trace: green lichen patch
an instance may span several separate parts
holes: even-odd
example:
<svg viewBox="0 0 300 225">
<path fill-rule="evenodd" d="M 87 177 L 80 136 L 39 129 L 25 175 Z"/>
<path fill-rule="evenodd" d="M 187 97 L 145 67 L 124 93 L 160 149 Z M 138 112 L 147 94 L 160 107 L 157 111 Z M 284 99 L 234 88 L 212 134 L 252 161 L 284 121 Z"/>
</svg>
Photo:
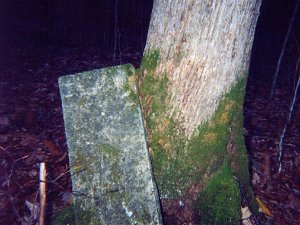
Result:
<svg viewBox="0 0 300 225">
<path fill-rule="evenodd" d="M 168 80 L 166 74 L 155 74 L 154 62 L 160 55 L 156 52 L 145 54 L 140 72 L 140 83 L 139 87 L 141 102 L 146 123 L 149 149 L 151 154 L 154 174 L 162 198 L 174 199 L 185 196 L 190 187 L 194 184 L 203 184 L 205 192 L 204 197 L 200 193 L 201 199 L 214 195 L 214 179 L 221 179 L 229 192 L 224 191 L 224 196 L 231 196 L 234 207 L 229 219 L 225 216 L 223 221 L 235 221 L 240 213 L 240 208 L 235 205 L 240 203 L 239 189 L 233 176 L 237 177 L 246 190 L 248 197 L 254 199 L 249 184 L 249 178 L 247 152 L 244 145 L 243 126 L 243 111 L 242 109 L 244 97 L 246 80 L 246 76 L 241 76 L 233 87 L 221 98 L 213 116 L 208 120 L 199 126 L 197 131 L 189 141 L 185 136 L 183 130 L 179 122 L 174 118 L 169 116 L 168 107 L 169 96 L 168 95 Z M 209 208 L 211 211 L 209 215 L 219 215 L 222 207 L 226 211 L 226 205 L 218 203 L 218 206 Z M 206 213 L 204 209 L 200 207 L 200 214 L 202 215 Z M 220 217 L 217 221 L 221 221 Z"/>
<path fill-rule="evenodd" d="M 133 220 L 144 220 L 144 224 L 161 224 L 161 217 L 157 194 L 153 181 L 146 143 L 142 117 L 138 102 L 133 65 L 124 65 L 115 67 L 85 72 L 60 78 L 59 82 L 62 99 L 67 141 L 69 150 L 71 166 L 73 196 L 75 215 L 77 224 L 135 224 Z"/>
</svg>

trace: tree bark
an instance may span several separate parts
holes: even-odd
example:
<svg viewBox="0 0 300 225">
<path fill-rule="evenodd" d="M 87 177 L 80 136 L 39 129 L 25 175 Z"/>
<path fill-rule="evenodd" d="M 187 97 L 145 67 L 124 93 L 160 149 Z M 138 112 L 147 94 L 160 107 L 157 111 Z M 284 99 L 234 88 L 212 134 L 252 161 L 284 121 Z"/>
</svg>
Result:
<svg viewBox="0 0 300 225">
<path fill-rule="evenodd" d="M 145 53 L 157 49 L 160 53 L 159 65 L 156 67 L 155 75 L 167 74 L 170 81 L 169 89 L 171 94 L 171 112 L 178 111 L 187 135 L 190 138 L 197 126 L 210 118 L 214 112 L 220 100 L 221 96 L 229 90 L 235 83 L 238 77 L 244 75 L 248 68 L 255 27 L 259 12 L 261 0 L 243 0 L 239 1 L 229 0 L 218 1 L 214 0 L 199 1 L 193 0 L 182 1 L 180 0 L 171 0 L 161 1 L 155 0 L 154 2 Z"/>
<path fill-rule="evenodd" d="M 243 100 L 253 38 L 261 0 L 205 0 L 201 1 L 195 0 L 154 0 L 154 3 L 145 51 L 141 66 L 141 74 L 139 80 L 140 99 L 144 114 L 148 137 L 149 150 L 151 154 L 154 174 L 159 190 L 162 203 L 162 208 L 166 224 L 199 224 L 199 217 L 202 224 L 239 224 L 241 216 L 240 208 L 241 198 L 239 190 L 239 184 L 248 197 L 253 197 L 249 183 L 248 160 L 243 137 Z M 249 202 L 252 208 L 253 198 Z"/>
</svg>

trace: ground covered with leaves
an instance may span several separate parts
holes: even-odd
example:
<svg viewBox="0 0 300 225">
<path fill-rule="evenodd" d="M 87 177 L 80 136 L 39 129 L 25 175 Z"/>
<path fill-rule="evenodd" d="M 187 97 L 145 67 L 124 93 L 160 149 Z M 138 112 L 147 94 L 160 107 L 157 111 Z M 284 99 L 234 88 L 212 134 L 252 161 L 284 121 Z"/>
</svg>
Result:
<svg viewBox="0 0 300 225">
<path fill-rule="evenodd" d="M 39 180 L 38 175 L 40 162 L 46 162 L 47 172 L 47 220 L 49 224 L 53 213 L 69 206 L 72 202 L 70 168 L 64 131 L 62 112 L 57 80 L 59 76 L 124 63 L 131 63 L 138 67 L 142 55 L 132 50 L 124 51 L 121 58 L 113 59 L 111 55 L 101 54 L 101 50 L 96 48 L 19 48 L 15 47 L 10 50 L 1 61 L 0 68 L 0 208 L 0 224 L 35 224 L 37 213 L 39 208 L 38 193 Z M 300 165 L 299 151 L 300 145 L 300 109 L 299 98 L 296 102 L 284 141 L 284 151 L 282 165 L 282 171 L 278 173 L 279 143 L 279 138 L 284 127 L 295 87 L 295 79 L 291 79 L 291 85 L 287 89 L 284 82 L 277 86 L 274 96 L 271 100 L 268 96 L 270 88 L 270 79 L 258 79 L 250 74 L 244 110 L 246 134 L 246 141 L 250 155 L 252 183 L 256 195 L 264 212 L 262 215 L 267 215 L 274 224 L 299 224 L 300 216 L 300 186 L 298 177 Z M 185 205 L 177 203 L 170 208 L 171 212 L 164 212 L 165 220 L 172 223 L 172 219 L 167 215 L 174 214 L 188 214 L 192 212 L 191 205 L 187 201 Z M 194 192 L 200 187 L 190 186 L 190 198 L 194 198 Z M 266 216 L 261 216 L 261 224 L 266 224 L 268 220 Z"/>
<path fill-rule="evenodd" d="M 300 167 L 300 93 L 296 91 L 300 76 L 300 27 L 298 26 L 300 19 L 299 9 L 296 15 L 294 23 L 291 24 L 292 13 L 295 8 L 292 3 L 289 10 L 279 5 L 285 1 L 267 1 L 263 4 L 262 12 L 257 25 L 250 67 L 248 83 L 245 100 L 244 109 L 245 126 L 246 132 L 245 138 L 249 153 L 250 163 L 250 168 L 252 176 L 251 182 L 258 201 L 266 216 L 262 221 L 265 223 L 269 220 L 271 224 L 295 224 L 300 224 L 300 179 L 299 179 Z M 281 13 L 272 14 L 277 7 L 283 9 Z M 287 32 L 289 27 L 291 28 L 290 33 Z M 280 55 L 282 55 L 282 59 L 280 62 Z M 276 80 L 276 71 L 278 71 Z"/>
<path fill-rule="evenodd" d="M 280 141 L 287 119 L 294 93 L 295 87 L 288 88 L 284 85 L 279 85 L 275 90 L 274 96 L 270 101 L 270 82 L 259 79 L 254 81 L 250 79 L 245 104 L 245 114 L 246 142 L 250 156 L 250 165 L 252 176 L 252 183 L 254 191 L 262 209 L 267 217 L 276 224 L 300 224 L 300 182 L 299 178 L 300 168 L 300 105 L 300 99 L 298 98 L 294 106 L 290 121 L 287 125 L 285 136 L 282 143 L 282 168 L 279 172 L 280 159 Z M 265 217 L 264 222 L 268 221 Z"/>
<path fill-rule="evenodd" d="M 58 77 L 79 72 L 129 62 L 137 66 L 141 57 L 139 53 L 129 49 L 122 52 L 122 59 L 118 58 L 113 59 L 110 55 L 101 54 L 101 50 L 94 48 L 20 48 L 14 47 L 8 51 L 1 61 L 0 90 L 0 206 L 0 224 L 35 224 L 38 215 L 39 203 L 38 189 L 39 185 L 39 166 L 40 162 L 46 162 L 47 174 L 47 200 L 46 219 L 49 223 L 53 213 L 70 205 L 72 201 L 72 191 L 66 142 L 65 138 L 61 104 L 58 86 Z"/>
</svg>

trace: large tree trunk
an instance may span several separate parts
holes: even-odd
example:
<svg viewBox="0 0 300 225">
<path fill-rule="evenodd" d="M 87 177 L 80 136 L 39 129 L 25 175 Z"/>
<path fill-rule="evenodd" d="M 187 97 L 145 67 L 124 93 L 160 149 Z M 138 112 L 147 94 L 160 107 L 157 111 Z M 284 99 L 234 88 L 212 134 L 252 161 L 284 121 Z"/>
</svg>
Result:
<svg viewBox="0 0 300 225">
<path fill-rule="evenodd" d="M 200 1 L 192 0 L 183 1 L 179 0 L 174 0 L 160 1 L 156 0 L 154 3 L 147 42 L 146 48 L 145 52 L 155 50 L 159 50 L 160 54 L 160 61 L 155 74 L 162 74 L 162 72 L 166 72 L 170 81 L 170 90 L 172 94 L 172 107 L 180 112 L 187 135 L 191 136 L 196 127 L 201 123 L 211 117 L 222 95 L 229 90 L 236 81 L 238 77 L 243 75 L 247 71 L 254 34 L 255 27 L 259 12 L 260 0 L 225 0 L 221 1 L 213 0 Z"/>
<path fill-rule="evenodd" d="M 154 0 L 154 4 L 151 19 L 147 42 L 141 69 L 142 73 L 140 83 L 141 100 L 148 132 L 150 150 L 152 154 L 154 171 L 162 199 L 163 211 L 169 215 L 188 218 L 170 222 L 174 224 L 195 221 L 198 213 L 192 213 L 195 199 L 200 201 L 200 213 L 206 213 L 215 210 L 214 206 L 202 207 L 201 203 L 207 198 L 215 198 L 206 201 L 215 202 L 218 194 L 217 188 L 224 188 L 232 191 L 224 194 L 225 198 L 238 194 L 237 183 L 232 180 L 232 174 L 236 176 L 246 185 L 248 179 L 247 154 L 243 144 L 242 121 L 242 106 L 247 73 L 256 22 L 258 17 L 261 0 L 185 0 Z M 218 217 L 225 213 L 216 210 L 214 214 L 202 221 L 209 224 L 236 224 L 232 219 L 236 214 L 228 215 L 227 219 Z M 240 210 L 236 204 L 232 210 Z M 224 182 L 217 183 L 224 178 Z M 228 186 L 221 186 L 227 182 Z M 230 204 L 224 207 L 230 208 Z"/>
</svg>

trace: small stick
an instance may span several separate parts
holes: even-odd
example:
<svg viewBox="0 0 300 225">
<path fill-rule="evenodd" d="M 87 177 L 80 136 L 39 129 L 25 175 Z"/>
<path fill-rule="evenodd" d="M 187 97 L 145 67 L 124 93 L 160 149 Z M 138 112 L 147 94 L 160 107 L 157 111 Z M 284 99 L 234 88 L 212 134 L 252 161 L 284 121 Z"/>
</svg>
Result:
<svg viewBox="0 0 300 225">
<path fill-rule="evenodd" d="M 6 150 L 6 149 L 1 146 L 0 147 L 1 151 L 2 150 L 10 156 L 12 155 Z"/>
<path fill-rule="evenodd" d="M 274 93 L 274 91 L 278 76 L 281 63 L 284 53 L 289 36 L 293 25 L 294 20 L 296 16 L 299 4 L 300 1 L 298 0 L 294 9 L 293 14 L 290 20 L 288 29 L 282 46 L 281 52 L 279 58 L 277 62 L 276 70 L 274 74 L 273 80 L 272 82 L 271 93 L 270 97 L 272 98 Z"/>
<path fill-rule="evenodd" d="M 44 162 L 43 162 L 41 163 L 40 164 L 40 171 L 39 176 L 40 182 L 39 186 L 40 202 L 40 210 L 39 221 L 39 225 L 44 225 L 45 205 L 46 207 L 46 167 Z"/>
<path fill-rule="evenodd" d="M 297 97 L 298 90 L 300 85 L 300 73 L 298 79 L 298 80 L 292 101 L 290 104 L 290 107 L 287 120 L 284 127 L 283 131 L 280 137 L 279 150 L 279 166 L 278 170 L 280 173 L 282 169 L 283 151 L 283 144 L 285 136 L 286 131 L 288 126 L 290 122 L 294 107 Z"/>
</svg>

